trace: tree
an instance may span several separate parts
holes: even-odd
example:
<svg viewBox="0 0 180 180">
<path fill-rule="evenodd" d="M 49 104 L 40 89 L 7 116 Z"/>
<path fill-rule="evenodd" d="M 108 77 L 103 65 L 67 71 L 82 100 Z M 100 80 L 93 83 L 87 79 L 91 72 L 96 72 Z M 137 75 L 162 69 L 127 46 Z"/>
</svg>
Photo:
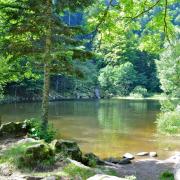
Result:
<svg viewBox="0 0 180 180">
<path fill-rule="evenodd" d="M 163 91 L 167 94 L 171 96 L 180 97 L 180 42 L 178 39 L 175 43 L 174 41 L 174 46 L 167 46 L 162 54 L 161 53 L 160 59 L 157 63 L 158 75 L 161 83 L 161 87 Z"/>
<path fill-rule="evenodd" d="M 63 0 L 19 0 L 1 0 L 0 5 L 0 20 L 1 24 L 0 31 L 1 37 L 0 42 L 0 50 L 4 57 L 10 56 L 9 62 L 14 62 L 20 59 L 25 58 L 27 59 L 27 65 L 32 63 L 34 67 L 39 68 L 44 67 L 44 86 L 43 90 L 42 113 L 42 127 L 45 131 L 47 129 L 48 121 L 48 106 L 49 96 L 50 74 L 53 72 L 57 72 L 61 74 L 68 72 L 75 73 L 73 66 L 72 60 L 75 59 L 90 57 L 91 53 L 86 52 L 81 43 L 77 38 L 77 34 L 82 33 L 81 28 L 72 26 L 72 27 L 64 23 L 62 17 L 66 10 L 71 11 L 81 10 L 91 4 L 93 2 L 90 0 L 76 0 L 71 3 L 71 1 Z"/>
<path fill-rule="evenodd" d="M 100 71 L 99 80 L 100 84 L 103 88 L 107 90 L 111 93 L 118 95 L 128 95 L 134 87 L 136 80 L 136 71 L 135 71 L 132 63 L 128 62 L 125 63 L 118 66 L 112 66 L 108 65 Z"/>
</svg>

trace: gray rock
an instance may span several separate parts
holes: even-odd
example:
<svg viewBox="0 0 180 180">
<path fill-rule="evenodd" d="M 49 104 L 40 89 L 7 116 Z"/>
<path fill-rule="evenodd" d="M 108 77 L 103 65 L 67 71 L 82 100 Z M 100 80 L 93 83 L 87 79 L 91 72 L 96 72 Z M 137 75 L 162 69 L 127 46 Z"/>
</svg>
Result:
<svg viewBox="0 0 180 180">
<path fill-rule="evenodd" d="M 155 152 L 150 152 L 149 155 L 151 157 L 157 157 L 157 153 Z"/>
<path fill-rule="evenodd" d="M 120 178 L 115 176 L 111 176 L 102 174 L 98 174 L 94 176 L 87 179 L 88 180 L 127 180 L 124 178 Z"/>
<path fill-rule="evenodd" d="M 140 152 L 135 155 L 139 156 L 145 156 L 149 155 L 149 152 Z"/>
<path fill-rule="evenodd" d="M 52 148 L 56 151 L 54 152 L 60 153 L 64 154 L 63 155 L 73 159 L 81 162 L 82 160 L 82 153 L 77 143 L 73 141 L 63 140 L 54 140 L 51 144 Z"/>
<path fill-rule="evenodd" d="M 31 167 L 38 165 L 36 164 L 45 160 L 52 159 L 54 156 L 55 155 L 53 150 L 52 149 L 49 145 L 44 143 L 44 144 L 43 143 L 39 144 L 33 145 L 27 148 L 25 152 L 20 158 L 20 159 L 24 165 L 31 166 L 33 166 Z"/>
<path fill-rule="evenodd" d="M 82 159 L 83 164 L 84 164 L 91 167 L 95 167 L 97 165 L 102 165 L 103 163 L 104 162 L 100 160 L 99 157 L 92 153 L 88 153 L 84 154 L 84 155 Z"/>
<path fill-rule="evenodd" d="M 24 138 L 26 139 L 22 139 L 17 142 L 17 144 L 20 144 L 23 143 L 21 144 L 25 143 L 38 142 L 38 141 L 32 138 Z"/>
<path fill-rule="evenodd" d="M 12 167 L 10 165 L 6 164 L 1 164 L 0 167 L 0 175 L 5 176 L 11 176 L 13 172 Z"/>
<path fill-rule="evenodd" d="M 134 157 L 131 153 L 126 153 L 122 156 L 125 158 L 127 158 L 131 160 L 135 158 Z"/>
<path fill-rule="evenodd" d="M 24 136 L 27 132 L 26 128 L 24 128 L 23 124 L 24 126 L 23 122 L 11 122 L 3 124 L 2 124 L 0 128 L 0 135 L 3 136 L 8 136 L 12 137 L 16 136 L 14 137 L 20 136 Z"/>
<path fill-rule="evenodd" d="M 128 158 L 117 159 L 112 157 L 109 158 L 105 160 L 105 161 L 116 164 L 130 164 L 131 162 L 132 161 Z"/>
</svg>

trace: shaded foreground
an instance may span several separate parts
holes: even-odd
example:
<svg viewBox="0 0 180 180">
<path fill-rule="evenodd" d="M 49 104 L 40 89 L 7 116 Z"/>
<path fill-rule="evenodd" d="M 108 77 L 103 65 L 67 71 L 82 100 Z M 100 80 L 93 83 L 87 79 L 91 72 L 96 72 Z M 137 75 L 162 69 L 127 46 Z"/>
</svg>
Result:
<svg viewBox="0 0 180 180">
<path fill-rule="evenodd" d="M 180 180 L 180 152 L 178 152 L 173 156 L 166 160 L 149 159 L 141 160 L 132 160 L 133 158 L 129 157 L 118 159 L 111 158 L 104 160 L 101 159 L 92 153 L 83 154 L 76 142 L 61 140 L 53 140 L 50 144 L 46 143 L 42 140 L 36 140 L 31 138 L 27 138 L 28 128 L 20 125 L 24 123 L 8 123 L 2 125 L 0 129 L 1 140 L 0 141 L 0 179 L 18 180 L 43 179 L 49 180 L 64 179 L 81 179 L 85 180 L 89 178 L 90 180 L 107 179 L 122 179 L 156 180 L 160 179 L 160 176 L 164 173 L 168 176 L 169 174 L 177 180 Z"/>
</svg>

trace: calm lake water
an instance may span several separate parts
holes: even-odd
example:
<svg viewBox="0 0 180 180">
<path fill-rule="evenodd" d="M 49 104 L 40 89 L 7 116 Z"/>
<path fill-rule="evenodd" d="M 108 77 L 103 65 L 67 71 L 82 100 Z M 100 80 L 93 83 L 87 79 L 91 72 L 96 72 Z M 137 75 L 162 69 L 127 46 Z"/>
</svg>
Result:
<svg viewBox="0 0 180 180">
<path fill-rule="evenodd" d="M 54 125 L 58 132 L 58 138 L 70 139 L 75 140 L 79 143 L 83 152 L 93 152 L 103 158 L 106 157 L 113 156 L 118 157 L 122 155 L 126 152 L 136 153 L 142 151 L 157 151 L 160 158 L 164 159 L 174 153 L 174 151 L 180 151 L 180 137 L 167 137 L 157 136 L 156 131 L 156 126 L 155 121 L 157 116 L 160 111 L 160 105 L 158 101 L 150 100 L 108 100 L 92 101 L 88 100 L 86 101 L 72 101 L 50 102 L 50 120 Z M 28 118 L 40 116 L 40 103 L 21 103 L 17 104 L 0 105 L 0 114 L 3 122 L 18 121 Z"/>
</svg>

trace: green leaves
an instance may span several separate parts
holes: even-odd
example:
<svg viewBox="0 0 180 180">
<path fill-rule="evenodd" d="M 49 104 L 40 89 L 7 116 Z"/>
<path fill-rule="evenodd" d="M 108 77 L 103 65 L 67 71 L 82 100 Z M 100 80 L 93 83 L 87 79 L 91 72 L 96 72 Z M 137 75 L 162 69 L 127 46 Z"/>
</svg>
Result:
<svg viewBox="0 0 180 180">
<path fill-rule="evenodd" d="M 164 51 L 161 55 L 160 57 L 160 61 L 157 61 L 157 65 L 159 76 L 160 81 L 162 86 L 161 87 L 164 92 L 171 96 L 180 97 L 180 41 L 174 41 L 174 44 L 175 45 L 166 47 Z"/>
</svg>

